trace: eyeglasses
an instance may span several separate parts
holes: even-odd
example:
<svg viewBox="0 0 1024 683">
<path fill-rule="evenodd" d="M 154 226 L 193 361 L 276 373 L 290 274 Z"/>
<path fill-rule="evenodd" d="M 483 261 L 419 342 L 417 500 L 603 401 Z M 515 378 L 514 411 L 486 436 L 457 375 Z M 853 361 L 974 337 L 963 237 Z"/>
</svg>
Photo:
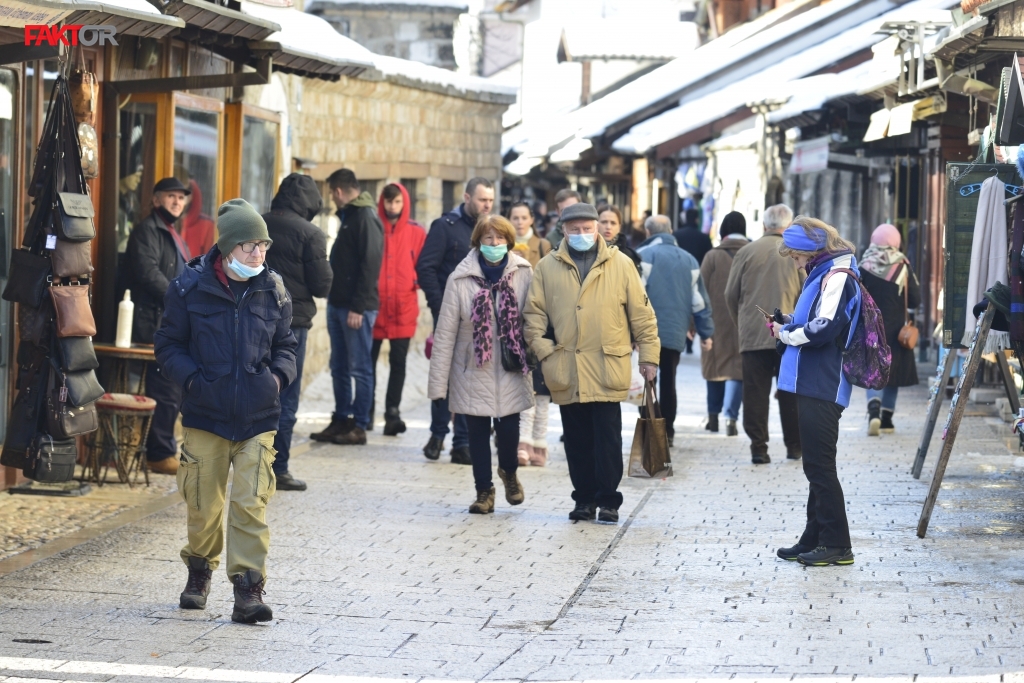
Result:
<svg viewBox="0 0 1024 683">
<path fill-rule="evenodd" d="M 272 244 L 268 241 L 260 241 L 256 242 L 249 242 L 241 243 L 240 246 L 243 252 L 247 254 L 251 253 L 258 247 L 262 253 L 266 253 Z"/>
</svg>

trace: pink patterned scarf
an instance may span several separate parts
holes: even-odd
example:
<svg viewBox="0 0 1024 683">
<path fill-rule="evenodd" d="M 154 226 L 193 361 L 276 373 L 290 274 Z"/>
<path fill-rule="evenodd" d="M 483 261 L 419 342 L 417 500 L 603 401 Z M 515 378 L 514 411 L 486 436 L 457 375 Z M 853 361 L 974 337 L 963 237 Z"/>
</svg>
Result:
<svg viewBox="0 0 1024 683">
<path fill-rule="evenodd" d="M 521 361 L 523 375 L 527 374 L 526 348 L 516 294 L 511 286 L 510 281 L 514 271 L 504 276 L 493 288 L 486 279 L 479 277 L 472 278 L 482 287 L 475 295 L 472 304 L 473 340 L 475 357 L 478 368 L 494 358 L 494 344 L 491 319 L 491 314 L 495 307 L 493 292 L 497 291 L 498 301 L 496 317 L 499 337 L 504 340 L 507 347 L 514 356 Z"/>
</svg>

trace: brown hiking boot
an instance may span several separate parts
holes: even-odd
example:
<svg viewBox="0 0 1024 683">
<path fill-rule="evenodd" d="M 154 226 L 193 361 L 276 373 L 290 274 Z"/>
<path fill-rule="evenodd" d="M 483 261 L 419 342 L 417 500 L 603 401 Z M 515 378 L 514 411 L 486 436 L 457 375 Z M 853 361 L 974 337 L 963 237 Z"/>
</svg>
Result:
<svg viewBox="0 0 1024 683">
<path fill-rule="evenodd" d="M 234 622 L 251 624 L 260 621 L 269 621 L 273 619 L 272 609 L 262 601 L 264 579 L 257 569 L 249 569 L 243 574 L 234 576 L 232 580 L 234 584 L 234 607 L 231 618 Z"/>
<path fill-rule="evenodd" d="M 333 419 L 327 428 L 320 432 L 310 434 L 312 440 L 320 442 L 332 442 L 334 438 L 350 431 L 355 428 L 354 418 L 350 417 L 339 419 Z"/>
<path fill-rule="evenodd" d="M 332 439 L 333 443 L 340 445 L 365 445 L 367 442 L 366 432 L 362 428 L 354 427 L 353 429 L 337 436 Z"/>
<path fill-rule="evenodd" d="M 493 513 L 495 500 L 495 488 L 492 486 L 488 491 L 478 491 L 475 502 L 470 505 L 469 512 L 475 514 L 486 514 Z"/>
<path fill-rule="evenodd" d="M 212 572 L 206 559 L 192 556 L 188 560 L 188 578 L 186 586 L 179 599 L 179 604 L 182 609 L 205 609 L 208 595 L 210 591 Z"/>
<path fill-rule="evenodd" d="M 505 488 L 505 495 L 507 502 L 511 505 L 518 505 L 525 501 L 525 493 L 521 483 L 516 472 L 509 476 L 503 469 L 499 467 L 498 474 Z"/>
</svg>

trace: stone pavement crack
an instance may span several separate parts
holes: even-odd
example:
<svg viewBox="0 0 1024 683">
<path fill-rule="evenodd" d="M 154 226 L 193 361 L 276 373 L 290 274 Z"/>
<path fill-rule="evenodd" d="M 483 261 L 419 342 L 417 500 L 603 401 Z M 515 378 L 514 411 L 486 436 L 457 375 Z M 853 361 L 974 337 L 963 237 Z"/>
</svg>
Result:
<svg viewBox="0 0 1024 683">
<path fill-rule="evenodd" d="M 549 630 L 559 620 L 565 616 L 587 589 L 605 561 L 618 544 L 628 530 L 632 522 L 650 499 L 655 489 L 651 488 L 648 490 L 609 544 L 595 562 L 586 576 L 563 606 L 556 618 L 549 623 L 545 630 Z"/>
</svg>

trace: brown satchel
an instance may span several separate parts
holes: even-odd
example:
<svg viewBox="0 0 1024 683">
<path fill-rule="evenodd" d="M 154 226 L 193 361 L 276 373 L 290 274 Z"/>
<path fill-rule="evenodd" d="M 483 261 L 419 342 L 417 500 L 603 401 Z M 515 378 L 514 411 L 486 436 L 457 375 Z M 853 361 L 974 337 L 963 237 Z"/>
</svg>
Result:
<svg viewBox="0 0 1024 683">
<path fill-rule="evenodd" d="M 905 303 L 904 308 L 905 318 L 905 322 L 898 334 L 897 340 L 901 346 L 908 349 L 912 349 L 916 348 L 919 337 L 919 331 L 915 324 L 914 320 L 909 317 L 908 300 L 909 280 L 913 275 L 909 269 L 909 265 L 904 265 L 907 269 L 907 280 L 904 286 L 904 297 Z"/>
<path fill-rule="evenodd" d="M 53 274 L 58 277 L 69 277 L 87 275 L 94 270 L 91 260 L 91 242 L 72 242 L 58 239 L 54 250 L 50 252 Z"/>
<path fill-rule="evenodd" d="M 645 417 L 638 418 L 629 459 L 628 476 L 642 478 L 658 478 L 672 476 L 671 458 L 669 450 L 665 421 L 661 416 L 654 397 L 654 382 L 648 381 L 645 388 Z"/>
<path fill-rule="evenodd" d="M 89 298 L 89 286 L 79 284 L 55 285 L 48 289 L 53 302 L 55 311 L 56 331 L 58 337 L 93 337 L 97 333 L 95 321 L 91 308 Z"/>
</svg>

